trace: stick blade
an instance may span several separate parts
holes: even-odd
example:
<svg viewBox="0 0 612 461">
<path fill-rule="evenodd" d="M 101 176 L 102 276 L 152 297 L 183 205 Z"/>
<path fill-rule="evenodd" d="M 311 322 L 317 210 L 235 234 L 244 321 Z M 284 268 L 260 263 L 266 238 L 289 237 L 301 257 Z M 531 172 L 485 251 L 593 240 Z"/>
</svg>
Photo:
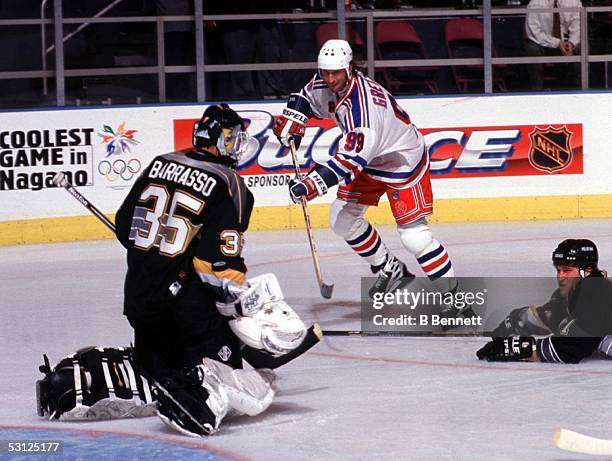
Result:
<svg viewBox="0 0 612 461">
<path fill-rule="evenodd" d="M 326 285 L 328 284 L 322 283 L 320 287 L 321 296 L 326 299 L 330 299 L 332 295 L 334 284 Z"/>
<path fill-rule="evenodd" d="M 67 182 L 65 174 L 62 172 L 58 172 L 53 178 L 52 180 L 54 184 L 58 187 L 64 187 Z"/>
<path fill-rule="evenodd" d="M 599 439 L 585 435 L 566 429 L 562 429 L 556 431 L 553 437 L 554 442 L 557 447 L 563 450 L 570 451 L 575 453 L 595 455 L 612 455 L 612 440 Z"/>
</svg>

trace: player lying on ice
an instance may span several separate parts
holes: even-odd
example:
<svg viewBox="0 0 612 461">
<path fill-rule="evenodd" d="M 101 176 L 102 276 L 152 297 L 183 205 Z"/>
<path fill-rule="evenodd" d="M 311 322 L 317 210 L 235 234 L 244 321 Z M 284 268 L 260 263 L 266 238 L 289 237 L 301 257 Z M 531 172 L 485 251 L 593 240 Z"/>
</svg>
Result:
<svg viewBox="0 0 612 461">
<path fill-rule="evenodd" d="M 150 414 L 154 409 L 151 401 L 156 400 L 156 411 L 164 422 L 182 433 L 201 436 L 214 433 L 228 412 L 254 415 L 266 410 L 274 396 L 274 369 L 295 358 L 318 342 L 321 333 L 316 325 L 308 329 L 285 301 L 276 277 L 268 274 L 245 280 L 246 266 L 242 257 L 243 233 L 247 230 L 253 205 L 253 196 L 234 169 L 248 142 L 245 121 L 227 105 L 209 106 L 194 127 L 192 149 L 157 156 L 137 180 L 117 213 L 117 238 L 127 250 L 127 271 L 124 288 L 124 312 L 134 330 L 134 349 L 130 350 L 89 348 L 64 359 L 52 371 L 47 359 L 41 369 L 47 376 L 37 384 L 39 414 L 64 419 L 93 419 Z M 254 370 L 242 370 L 243 359 L 252 366 Z"/>
<path fill-rule="evenodd" d="M 315 166 L 302 181 L 295 181 L 290 184 L 290 196 L 296 204 L 304 197 L 308 200 L 324 195 L 332 186 L 339 185 L 337 196 L 330 209 L 330 227 L 361 257 L 368 263 L 377 278 L 369 293 L 371 297 L 378 292 L 388 292 L 408 283 L 415 277 L 386 247 L 377 231 L 364 217 L 369 206 L 376 206 L 384 193 L 388 197 L 402 245 L 416 260 L 437 289 L 443 292 L 457 291 L 457 283 L 449 256 L 443 245 L 433 235 L 425 218 L 433 213 L 433 200 L 429 169 L 429 158 L 423 136 L 391 94 L 379 84 L 357 70 L 353 61 L 353 54 L 349 43 L 343 40 L 329 40 L 321 47 L 318 57 L 318 72 L 299 92 L 291 95 L 281 117 L 275 123 L 273 130 L 281 144 L 288 147 L 292 141 L 297 149 L 305 132 L 305 126 L 311 117 L 333 119 L 342 131 L 336 153 L 326 162 Z M 454 307 L 450 305 L 444 314 L 455 316 Z"/>
<path fill-rule="evenodd" d="M 560 243 L 552 254 L 558 285 L 549 302 L 541 306 L 532 305 L 513 310 L 492 333 L 493 340 L 476 352 L 479 360 L 498 361 L 535 361 L 559 363 L 576 363 L 598 351 L 612 358 L 612 284 L 606 277 L 606 272 L 598 268 L 598 249 L 592 241 L 584 239 L 567 239 Z M 537 340 L 534 336 L 547 336 Z"/>
</svg>

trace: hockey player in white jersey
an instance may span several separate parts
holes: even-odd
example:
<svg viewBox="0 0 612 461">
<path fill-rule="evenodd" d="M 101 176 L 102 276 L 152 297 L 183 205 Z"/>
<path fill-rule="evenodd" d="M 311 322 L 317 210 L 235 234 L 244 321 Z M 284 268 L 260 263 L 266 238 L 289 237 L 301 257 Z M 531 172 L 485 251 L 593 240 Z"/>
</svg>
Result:
<svg viewBox="0 0 612 461">
<path fill-rule="evenodd" d="M 334 119 L 343 133 L 339 142 L 337 153 L 325 163 L 316 165 L 302 181 L 295 181 L 290 184 L 290 196 L 296 204 L 302 196 L 309 200 L 326 193 L 330 187 L 339 184 L 337 196 L 330 209 L 330 224 L 335 233 L 346 240 L 349 246 L 369 263 L 377 279 L 369 293 L 389 291 L 414 277 L 402 262 L 388 250 L 377 231 L 364 217 L 367 207 L 377 205 L 382 194 L 387 194 L 403 246 L 416 258 L 422 269 L 441 291 L 455 290 L 457 284 L 449 255 L 443 245 L 433 236 L 425 218 L 433 212 L 433 203 L 429 169 L 429 159 L 422 134 L 411 122 L 410 117 L 384 88 L 355 69 L 350 44 L 343 40 L 329 40 L 322 47 L 318 56 L 318 72 L 299 92 L 291 95 L 281 117 L 275 123 L 274 132 L 284 146 L 289 146 L 291 139 L 298 148 L 309 117 Z"/>
</svg>

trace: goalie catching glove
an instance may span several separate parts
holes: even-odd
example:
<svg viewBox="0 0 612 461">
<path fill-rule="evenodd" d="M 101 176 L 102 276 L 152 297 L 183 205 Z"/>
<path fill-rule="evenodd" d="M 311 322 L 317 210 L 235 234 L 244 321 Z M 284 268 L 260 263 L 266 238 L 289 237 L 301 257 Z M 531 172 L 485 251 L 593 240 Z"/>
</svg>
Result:
<svg viewBox="0 0 612 461">
<path fill-rule="evenodd" d="M 227 285 L 225 290 L 226 295 L 224 300 L 217 302 L 217 308 L 222 315 L 236 317 L 228 322 L 230 327 L 236 336 L 245 344 L 256 349 L 265 350 L 275 355 L 283 355 L 295 349 L 302 343 L 307 332 L 304 324 L 292 308 L 284 301 L 284 297 L 276 276 L 272 272 L 248 279 L 245 286 Z"/>
<path fill-rule="evenodd" d="M 504 338 L 494 338 L 483 347 L 477 351 L 477 356 L 480 360 L 495 361 L 518 361 L 530 359 L 536 350 L 536 339 L 532 337 L 508 337 Z"/>
</svg>

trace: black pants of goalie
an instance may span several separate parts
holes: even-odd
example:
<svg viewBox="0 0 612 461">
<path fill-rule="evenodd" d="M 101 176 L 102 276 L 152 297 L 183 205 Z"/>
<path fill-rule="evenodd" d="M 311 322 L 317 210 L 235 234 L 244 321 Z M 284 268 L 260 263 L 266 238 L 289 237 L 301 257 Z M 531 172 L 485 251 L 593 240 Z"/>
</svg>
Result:
<svg viewBox="0 0 612 461">
<path fill-rule="evenodd" d="M 227 319 L 217 312 L 213 295 L 196 280 L 186 285 L 177 298 L 154 308 L 158 314 L 143 319 L 133 316 L 127 317 L 134 330 L 134 359 L 144 375 L 157 380 L 185 367 L 190 368 L 200 363 L 203 357 L 208 357 L 226 364 L 234 368 L 242 368 L 242 362 L 239 342 L 229 327 Z"/>
</svg>

